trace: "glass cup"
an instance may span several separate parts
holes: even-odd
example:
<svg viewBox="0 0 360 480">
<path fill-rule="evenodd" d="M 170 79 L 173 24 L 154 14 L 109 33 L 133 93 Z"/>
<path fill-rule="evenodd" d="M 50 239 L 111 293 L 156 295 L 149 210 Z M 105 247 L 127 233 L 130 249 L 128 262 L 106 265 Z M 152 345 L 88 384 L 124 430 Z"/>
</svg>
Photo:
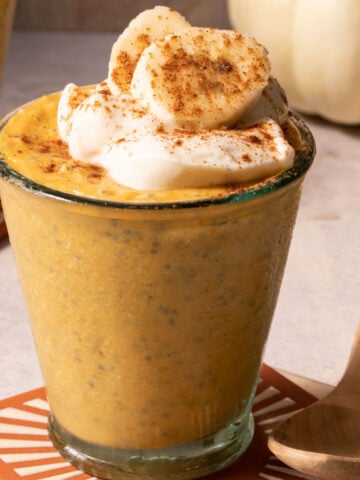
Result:
<svg viewBox="0 0 360 480">
<path fill-rule="evenodd" d="M 5 60 L 8 43 L 12 27 L 14 14 L 15 10 L 16 0 L 0 0 L 0 85 L 1 87 L 2 76 Z M 0 200 L 0 240 L 6 233 L 6 228 L 5 223 L 3 219 L 1 203 L 1 198 Z"/>
<path fill-rule="evenodd" d="M 13 20 L 15 10 L 16 0 L 0 0 L 0 83 L 1 85 L 2 73 L 5 62 L 6 53 L 9 39 L 12 28 Z"/>
<path fill-rule="evenodd" d="M 234 462 L 250 444 L 253 433 L 252 404 L 265 344 L 279 291 L 299 202 L 302 180 L 314 157 L 315 147 L 311 133 L 301 121 L 292 115 L 292 127 L 288 132 L 297 150 L 295 165 L 271 180 L 221 198 L 170 204 L 129 204 L 90 199 L 59 192 L 35 183 L 11 169 L 3 160 L 0 164 L 0 186 L 10 238 L 27 304 L 40 363 L 50 404 L 49 433 L 56 448 L 77 467 L 93 475 L 112 480 L 121 478 L 190 479 L 214 472 Z"/>
</svg>

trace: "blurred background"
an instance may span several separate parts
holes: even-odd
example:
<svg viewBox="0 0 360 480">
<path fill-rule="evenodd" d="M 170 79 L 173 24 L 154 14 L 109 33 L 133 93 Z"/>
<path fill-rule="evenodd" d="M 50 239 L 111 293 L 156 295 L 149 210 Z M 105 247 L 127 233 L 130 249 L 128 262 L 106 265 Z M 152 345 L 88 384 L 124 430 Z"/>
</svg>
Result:
<svg viewBox="0 0 360 480">
<path fill-rule="evenodd" d="M 347 126 L 315 116 L 304 116 L 314 134 L 317 144 L 317 159 L 305 182 L 302 200 L 281 292 L 264 360 L 272 366 L 333 384 L 338 381 L 346 364 L 353 338 L 360 319 L 360 201 L 359 194 L 360 174 L 360 118 L 357 125 Z M 0 115 L 42 94 L 62 89 L 66 83 L 88 84 L 102 81 L 106 76 L 110 49 L 119 34 L 133 17 L 142 10 L 160 4 L 167 5 L 179 11 L 192 23 L 199 26 L 230 27 L 226 0 L 160 0 L 18 0 L 12 37 L 10 41 L 0 97 Z M 0 244 L 0 398 L 42 385 L 26 312 L 9 243 L 3 240 Z M 302 3 L 289 0 L 240 0 L 246 9 L 277 4 L 290 6 Z M 360 0 L 358 15 L 348 15 L 346 19 L 358 33 L 352 36 L 359 39 L 357 24 L 360 18 Z M 344 0 L 329 0 L 330 5 L 344 6 L 350 2 Z M 356 77 L 351 95 L 359 91 L 359 81 Z M 359 40 L 350 51 L 353 56 L 359 51 Z M 9 0 L 0 0 L 0 7 L 4 8 Z M 322 2 L 315 0 L 311 4 L 313 9 Z M 341 46 L 342 38 L 340 32 L 336 42 Z M 338 25 L 338 17 L 333 9 L 332 15 Z M 266 20 L 254 11 L 259 20 Z M 325 56 L 318 53 L 318 60 Z"/>
<path fill-rule="evenodd" d="M 15 29 L 60 30 L 93 31 L 121 31 L 133 17 L 143 10 L 161 4 L 179 10 L 192 24 L 200 26 L 215 26 L 219 28 L 226 28 L 230 26 L 227 13 L 226 0 L 169 0 L 154 1 L 148 0 L 18 0 L 18 4 L 15 22 Z"/>
</svg>

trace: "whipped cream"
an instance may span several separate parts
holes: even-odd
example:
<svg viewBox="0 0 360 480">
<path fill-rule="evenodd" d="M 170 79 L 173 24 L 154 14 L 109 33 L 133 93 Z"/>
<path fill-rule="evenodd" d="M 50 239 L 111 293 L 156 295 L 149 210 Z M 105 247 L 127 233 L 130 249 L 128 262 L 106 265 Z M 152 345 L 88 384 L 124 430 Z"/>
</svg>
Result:
<svg viewBox="0 0 360 480">
<path fill-rule="evenodd" d="M 136 189 L 160 189 L 184 187 L 204 187 L 249 182 L 271 176 L 283 169 L 290 167 L 292 163 L 292 149 L 283 137 L 281 127 L 271 119 L 267 119 L 255 127 L 244 130 L 205 130 L 193 131 L 175 130 L 171 132 L 158 134 L 137 132 L 110 142 L 104 152 L 103 166 L 108 169 L 109 175 L 120 183 L 131 186 Z"/>
<path fill-rule="evenodd" d="M 157 25 L 155 41 L 148 38 L 136 58 L 133 43 L 131 52 L 133 64 L 127 87 L 122 90 L 110 80 L 116 76 L 118 66 L 113 54 L 109 69 L 109 78 L 95 87 L 78 87 L 71 83 L 63 90 L 58 109 L 58 127 L 61 138 L 68 144 L 70 153 L 75 159 L 103 166 L 115 181 L 125 186 L 141 190 L 216 186 L 261 180 L 291 166 L 294 158 L 294 151 L 285 138 L 281 126 L 286 119 L 288 112 L 286 97 L 278 82 L 270 75 L 265 54 L 260 46 L 254 58 L 247 58 L 246 64 L 234 72 L 243 54 L 243 50 L 233 53 L 231 42 L 234 37 L 241 48 L 244 41 L 249 55 L 253 54 L 252 40 L 232 32 L 209 29 L 187 28 L 174 34 L 168 34 L 168 24 L 166 36 L 161 38 L 161 29 Z M 197 126 L 196 105 L 203 105 L 205 100 L 201 96 L 206 85 L 207 95 L 216 107 L 216 125 L 212 128 L 201 128 L 204 122 L 214 122 L 207 109 L 207 118 L 199 120 L 197 128 L 184 128 L 184 118 L 177 117 L 176 101 L 183 106 L 183 98 L 194 98 L 194 108 L 188 123 Z M 112 50 L 120 51 L 121 69 L 126 61 L 126 41 L 130 33 L 126 29 Z M 236 98 L 238 111 L 242 112 L 229 126 L 227 112 L 234 94 Z M 247 91 L 240 90 L 241 84 L 248 85 L 249 78 L 261 78 L 261 82 L 250 89 L 251 97 L 243 98 Z M 212 38 L 219 34 L 226 49 L 226 60 L 215 41 L 208 42 L 206 35 L 210 33 Z M 142 13 L 148 25 L 153 20 L 152 13 L 164 8 L 169 16 L 173 11 L 162 6 Z M 172 78 L 172 91 L 163 84 L 162 72 L 166 66 L 166 78 Z M 184 54 L 183 38 L 192 40 L 190 53 Z M 171 56 L 173 72 L 167 65 L 159 53 Z M 160 102 L 163 111 L 170 105 L 166 115 L 158 115 L 158 109 L 151 106 Z M 186 87 L 186 96 L 180 97 L 182 85 L 191 75 L 191 82 Z M 181 61 L 178 48 L 172 53 L 173 44 L 179 45 L 179 37 L 182 41 Z M 141 31 L 142 19 L 141 14 L 136 24 L 137 31 Z M 139 75 L 139 68 L 146 68 L 147 76 Z M 194 83 L 194 73 L 199 72 L 200 80 Z M 170 98 L 176 85 L 180 93 Z M 136 82 L 133 89 L 132 79 L 135 71 Z M 146 98 L 140 93 L 146 90 Z M 148 101 L 150 91 L 152 103 Z"/>
</svg>

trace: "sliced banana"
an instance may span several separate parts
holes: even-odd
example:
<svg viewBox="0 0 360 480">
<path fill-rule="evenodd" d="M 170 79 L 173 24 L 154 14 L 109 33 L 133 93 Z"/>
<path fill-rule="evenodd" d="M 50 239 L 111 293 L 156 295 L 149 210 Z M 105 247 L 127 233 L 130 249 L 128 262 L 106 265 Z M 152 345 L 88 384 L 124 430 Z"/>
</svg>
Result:
<svg viewBox="0 0 360 480">
<path fill-rule="evenodd" d="M 110 58 L 108 79 L 111 90 L 115 93 L 123 92 L 128 93 L 130 85 L 135 67 L 144 49 L 150 45 L 153 41 L 163 38 L 169 34 L 190 26 L 183 16 L 170 8 L 162 6 L 158 6 L 150 10 L 146 10 L 133 19 L 128 26 L 113 45 Z"/>
<path fill-rule="evenodd" d="M 154 42 L 144 50 L 136 66 L 131 84 L 131 92 L 133 96 L 143 102 L 166 126 L 193 129 L 218 128 L 232 123 L 255 104 L 260 97 L 270 75 L 270 66 L 265 48 L 254 39 L 229 30 L 220 30 L 208 28 L 190 27 Z"/>
</svg>

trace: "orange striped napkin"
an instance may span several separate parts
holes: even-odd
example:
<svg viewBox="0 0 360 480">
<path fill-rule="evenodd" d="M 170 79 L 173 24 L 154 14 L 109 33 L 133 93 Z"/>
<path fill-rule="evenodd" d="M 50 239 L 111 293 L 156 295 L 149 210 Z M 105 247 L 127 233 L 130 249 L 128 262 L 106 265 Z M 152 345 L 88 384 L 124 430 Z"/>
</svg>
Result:
<svg viewBox="0 0 360 480">
<path fill-rule="evenodd" d="M 47 418 L 49 409 L 44 388 L 40 388 L 0 401 L 0 480 L 98 480 L 78 470 L 64 459 L 60 455 L 53 447 L 47 433 Z M 267 435 L 279 422 L 285 419 L 294 412 L 314 402 L 317 399 L 288 380 L 269 366 L 263 365 L 255 399 L 253 411 L 256 427 L 253 442 L 242 458 L 233 465 L 222 471 L 207 477 L 207 480 L 288 480 L 311 479 L 305 475 L 296 472 L 279 461 L 267 448 Z"/>
</svg>

